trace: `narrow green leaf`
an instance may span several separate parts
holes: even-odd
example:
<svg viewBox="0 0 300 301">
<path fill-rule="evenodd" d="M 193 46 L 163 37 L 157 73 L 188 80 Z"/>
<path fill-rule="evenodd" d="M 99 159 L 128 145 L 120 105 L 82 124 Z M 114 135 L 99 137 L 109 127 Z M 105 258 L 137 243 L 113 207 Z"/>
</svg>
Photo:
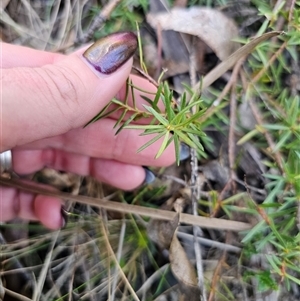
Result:
<svg viewBox="0 0 300 301">
<path fill-rule="evenodd" d="M 149 129 L 150 130 L 160 128 L 164 129 L 166 128 L 162 125 L 150 125 L 144 124 L 146 125 L 128 125 L 124 128 L 129 129 L 145 130 Z"/>
<path fill-rule="evenodd" d="M 168 120 L 163 117 L 162 115 L 157 112 L 152 108 L 148 106 L 144 105 L 145 109 L 151 113 L 160 123 L 166 126 L 170 125 L 169 124 Z"/>
<path fill-rule="evenodd" d="M 134 114 L 123 123 L 116 132 L 116 135 L 119 134 L 120 131 L 134 120 L 138 114 L 137 112 L 136 114 Z"/>
<path fill-rule="evenodd" d="M 190 116 L 188 117 L 192 116 L 191 110 L 195 104 L 199 103 L 202 101 L 198 101 L 193 104 L 190 104 L 183 108 L 181 108 L 181 111 L 173 118 L 172 123 L 176 123 L 179 119 L 183 118 L 187 114 Z M 199 112 L 195 113 L 198 114 L 198 113 Z M 204 114 L 204 111 L 203 112 Z"/>
<path fill-rule="evenodd" d="M 170 137 L 166 145 L 166 148 L 172 143 L 174 139 L 174 135 L 172 135 L 174 134 L 170 135 Z"/>
<path fill-rule="evenodd" d="M 123 102 L 119 100 L 114 98 L 114 99 L 111 100 L 111 102 L 118 105 L 122 107 L 126 107 L 127 105 Z"/>
<path fill-rule="evenodd" d="M 198 123 L 193 123 L 195 124 L 191 124 L 190 123 L 189 128 L 196 132 L 198 132 L 197 136 L 198 134 L 198 136 L 203 138 L 206 137 L 207 139 L 211 139 L 206 135 L 206 133 L 201 130 L 201 125 Z"/>
<path fill-rule="evenodd" d="M 300 103 L 299 105 L 300 99 L 298 95 L 296 96 L 295 96 L 291 104 L 288 116 L 289 116 L 289 123 L 293 125 L 296 124 L 297 124 L 297 120 L 299 117 Z"/>
<path fill-rule="evenodd" d="M 268 195 L 264 201 L 264 203 L 274 202 L 274 200 L 278 194 L 281 194 L 281 192 L 285 184 L 285 179 L 283 178 L 279 178 L 281 179 L 275 182 L 276 184 L 274 188 L 270 191 Z"/>
<path fill-rule="evenodd" d="M 201 111 L 191 115 L 190 117 L 183 122 L 182 122 L 179 124 L 177 125 L 184 126 L 194 122 L 196 120 L 197 120 L 204 114 L 205 110 L 204 110 L 202 111 Z"/>
<path fill-rule="evenodd" d="M 128 111 L 125 109 L 119 118 L 114 126 L 114 128 L 118 127 L 123 120 L 125 116 Z"/>
<path fill-rule="evenodd" d="M 174 112 L 170 102 L 166 102 L 165 108 L 166 110 L 167 118 L 170 122 L 175 116 L 175 112 Z"/>
<path fill-rule="evenodd" d="M 199 152 L 200 151 L 204 151 L 202 144 L 200 142 L 198 137 L 189 133 L 187 133 L 188 136 L 193 142 L 196 146 L 196 150 Z"/>
<path fill-rule="evenodd" d="M 262 126 L 266 129 L 273 130 L 289 130 L 289 127 L 285 125 L 279 124 L 265 124 Z"/>
<path fill-rule="evenodd" d="M 181 141 L 185 143 L 192 148 L 195 148 L 196 150 L 197 146 L 187 135 L 186 135 L 179 131 L 176 131 L 176 133 L 179 137 Z"/>
<path fill-rule="evenodd" d="M 146 129 L 142 134 L 141 132 L 140 136 L 150 135 L 151 134 L 160 133 L 166 130 L 164 126 L 159 126 L 155 129 Z"/>
<path fill-rule="evenodd" d="M 153 100 L 148 97 L 144 95 L 140 95 L 140 97 L 146 101 L 148 103 L 150 103 L 148 104 L 152 107 L 154 107 Z"/>
<path fill-rule="evenodd" d="M 158 103 L 161 97 L 162 90 L 163 86 L 163 84 L 160 84 L 157 90 L 155 97 L 153 101 L 153 106 L 155 110 L 156 106 L 158 109 Z"/>
<path fill-rule="evenodd" d="M 195 94 L 195 91 L 193 91 L 192 87 L 191 87 L 187 84 L 183 82 L 182 84 L 185 89 L 189 94 L 190 96 L 191 94 L 191 96 Z"/>
<path fill-rule="evenodd" d="M 125 103 L 127 105 L 128 105 L 129 95 L 129 87 L 130 89 L 132 84 L 132 80 L 128 79 L 130 78 L 127 78 L 126 83 L 125 98 L 124 104 Z"/>
<path fill-rule="evenodd" d="M 132 85 L 130 86 L 134 87 L 134 89 L 143 93 L 144 93 L 155 96 L 156 94 L 156 92 L 151 92 L 143 89 L 139 87 L 134 85 L 131 83 L 131 84 L 128 85 Z"/>
<path fill-rule="evenodd" d="M 283 239 L 281 235 L 276 228 L 275 224 L 274 224 L 273 220 L 271 220 L 270 225 L 270 227 L 276 237 L 281 244 L 280 246 L 283 248 L 286 248 L 286 243 L 284 239 Z"/>
<path fill-rule="evenodd" d="M 135 97 L 134 89 L 132 85 L 130 86 L 131 90 L 131 94 L 133 105 L 133 107 L 136 111 L 137 109 Z M 127 102 L 126 103 L 127 105 Z"/>
<path fill-rule="evenodd" d="M 174 140 L 175 154 L 176 159 L 176 163 L 179 167 L 180 163 L 180 144 L 178 136 L 175 132 L 173 136 Z"/>
<path fill-rule="evenodd" d="M 167 131 L 166 131 L 164 132 L 163 132 L 159 134 L 153 138 L 137 150 L 137 152 L 141 152 L 142 151 L 148 147 L 152 144 L 154 143 L 166 134 Z"/>
<path fill-rule="evenodd" d="M 290 132 L 287 132 L 281 137 L 279 141 L 275 146 L 273 150 L 273 153 L 277 152 L 286 142 L 291 136 L 293 134 L 289 131 Z"/>
<path fill-rule="evenodd" d="M 179 109 L 186 107 L 187 103 L 186 91 L 185 93 L 185 90 L 181 96 L 181 97 L 178 107 L 179 105 Z"/>
<path fill-rule="evenodd" d="M 299 285 L 300 285 L 300 279 L 297 278 L 289 274 L 285 274 L 285 276 L 291 280 Z M 299 273 L 299 270 L 298 271 Z"/>
<path fill-rule="evenodd" d="M 250 242 L 253 238 L 256 235 L 263 232 L 264 229 L 265 231 L 266 225 L 266 224 L 264 220 L 262 220 L 256 224 L 246 235 L 242 240 L 243 245 L 244 244 Z"/>
<path fill-rule="evenodd" d="M 170 133 L 168 132 L 170 131 L 166 131 L 165 136 L 160 148 L 155 157 L 156 159 L 159 158 L 164 151 L 166 149 L 169 138 Z"/>
<path fill-rule="evenodd" d="M 198 136 L 198 137 L 203 136 L 203 133 L 201 131 L 195 130 L 188 128 L 184 128 L 179 130 L 180 131 L 183 133 L 188 133 Z"/>
<path fill-rule="evenodd" d="M 122 108 L 118 107 L 107 112 L 106 111 L 111 104 L 110 102 L 106 107 L 101 110 L 95 117 L 86 124 L 85 123 L 84 128 L 90 124 L 95 122 L 108 116 L 116 112 Z"/>
<path fill-rule="evenodd" d="M 259 132 L 257 129 L 255 129 L 249 132 L 245 135 L 239 140 L 237 141 L 237 145 L 241 145 L 245 143 L 250 140 L 250 139 L 260 133 Z"/>
</svg>

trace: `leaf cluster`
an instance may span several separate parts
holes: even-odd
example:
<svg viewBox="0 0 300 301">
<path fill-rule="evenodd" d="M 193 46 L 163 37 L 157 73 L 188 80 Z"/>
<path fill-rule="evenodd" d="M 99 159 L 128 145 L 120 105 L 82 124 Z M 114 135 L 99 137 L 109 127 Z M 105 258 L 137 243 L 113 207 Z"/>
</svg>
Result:
<svg viewBox="0 0 300 301">
<path fill-rule="evenodd" d="M 128 79 L 127 84 L 126 94 L 124 102 L 114 99 L 101 110 L 101 111 L 90 123 L 106 117 L 112 114 L 120 113 L 115 125 L 117 135 L 121 130 L 126 129 L 142 130 L 141 136 L 150 135 L 154 136 L 148 142 L 138 149 L 138 152 L 142 151 L 157 141 L 162 140 L 161 145 L 155 157 L 156 158 L 160 157 L 167 147 L 174 142 L 175 149 L 176 161 L 179 166 L 180 159 L 180 141 L 193 148 L 197 149 L 198 153 L 202 155 L 204 150 L 199 138 L 206 136 L 201 128 L 201 124 L 198 119 L 205 113 L 205 108 L 202 107 L 202 101 L 199 95 L 188 87 L 178 100 L 174 100 L 173 92 L 170 88 L 167 82 L 160 83 L 155 94 L 152 99 L 143 95 L 141 96 L 148 104 L 143 105 L 144 110 L 138 109 L 136 105 L 134 89 L 141 89 L 135 86 Z M 141 125 L 135 122 L 142 118 L 150 118 L 151 120 L 147 125 Z M 129 95 L 131 95 L 133 104 L 129 105 Z"/>
<path fill-rule="evenodd" d="M 265 42 L 260 45 L 248 60 L 247 73 L 250 83 L 246 92 L 246 100 L 256 99 L 257 108 L 261 115 L 261 122 L 256 125 L 254 129 L 248 132 L 240 139 L 239 144 L 252 140 L 266 155 L 264 162 L 266 168 L 265 181 L 266 196 L 263 202 L 259 205 L 253 202 L 249 209 L 258 217 L 259 222 L 245 236 L 242 241 L 245 245 L 244 252 L 250 254 L 263 254 L 269 265 L 270 273 L 265 271 L 254 273 L 259 282 L 264 278 L 264 285 L 263 290 L 274 289 L 274 283 L 284 283 L 288 289 L 293 281 L 299 285 L 300 266 L 300 239 L 299 226 L 300 216 L 299 212 L 300 200 L 300 100 L 299 93 L 286 85 L 286 78 L 291 79 L 297 68 L 292 66 L 299 66 L 299 21 L 300 3 L 296 2 L 295 9 L 287 14 L 282 6 L 275 10 L 270 5 L 268 1 L 259 1 L 258 5 L 261 13 L 267 17 L 260 30 L 264 31 L 274 27 L 279 16 L 285 20 L 287 34 L 280 36 L 276 43 Z"/>
</svg>

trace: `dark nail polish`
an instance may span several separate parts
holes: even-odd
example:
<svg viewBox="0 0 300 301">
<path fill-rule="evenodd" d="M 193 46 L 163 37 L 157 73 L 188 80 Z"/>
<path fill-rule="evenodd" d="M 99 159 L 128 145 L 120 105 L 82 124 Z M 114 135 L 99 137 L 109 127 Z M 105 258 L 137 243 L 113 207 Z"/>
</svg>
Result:
<svg viewBox="0 0 300 301">
<path fill-rule="evenodd" d="M 121 66 L 132 57 L 137 48 L 138 43 L 137 38 L 135 34 L 131 32 L 119 32 L 107 36 L 97 41 L 82 54 L 92 66 L 98 71 L 103 74 L 110 74 L 117 70 Z"/>
<path fill-rule="evenodd" d="M 155 181 L 156 177 L 152 171 L 147 167 L 143 166 L 143 167 L 145 171 L 145 177 L 144 184 L 149 184 Z"/>
<path fill-rule="evenodd" d="M 190 157 L 190 147 L 187 145 L 183 143 L 181 143 L 180 146 L 180 161 L 182 161 Z"/>
<path fill-rule="evenodd" d="M 62 206 L 61 209 L 61 220 L 62 220 L 61 224 L 61 228 L 65 228 L 66 226 L 67 225 L 69 212 Z"/>
</svg>

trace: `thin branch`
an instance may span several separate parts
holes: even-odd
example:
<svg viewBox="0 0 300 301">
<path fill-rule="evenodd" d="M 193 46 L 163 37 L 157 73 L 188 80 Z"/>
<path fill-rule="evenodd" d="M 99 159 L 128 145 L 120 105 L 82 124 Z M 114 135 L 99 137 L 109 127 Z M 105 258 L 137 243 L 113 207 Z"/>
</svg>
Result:
<svg viewBox="0 0 300 301">
<path fill-rule="evenodd" d="M 248 102 L 255 118 L 258 125 L 262 127 L 264 123 L 262 115 L 259 110 L 255 102 L 252 98 L 253 97 L 249 97 Z M 277 165 L 280 170 L 283 175 L 284 173 L 284 169 L 282 163 L 283 162 L 281 154 L 280 155 L 279 151 L 275 151 L 277 152 L 273 152 L 274 156 L 274 160 L 276 161 Z M 262 132 L 264 133 L 263 134 L 268 143 L 271 150 L 272 152 L 275 148 L 275 143 L 270 133 L 266 130 Z"/>
<path fill-rule="evenodd" d="M 242 65 L 243 65 L 245 58 L 243 58 L 238 61 L 233 70 L 232 75 L 230 81 L 232 81 L 231 95 L 230 100 L 230 124 L 229 128 L 228 147 L 228 154 L 230 173 L 230 179 L 232 188 L 235 189 L 236 186 L 234 181 L 235 175 L 234 169 L 235 159 L 235 134 L 236 118 L 237 102 L 235 93 L 236 89 L 235 90 L 236 87 L 237 77 Z"/>
<path fill-rule="evenodd" d="M 105 22 L 110 16 L 112 12 L 115 8 L 122 0 L 111 0 L 103 7 L 98 16 L 96 16 L 87 32 L 84 35 L 84 36 L 78 39 L 77 43 L 85 43 L 89 41 L 93 36 L 95 31 L 101 29 Z"/>
<path fill-rule="evenodd" d="M 242 252 L 242 248 L 238 247 L 228 244 L 220 242 L 214 240 L 201 237 L 198 236 L 197 238 L 197 242 L 202 245 L 204 246 L 208 246 L 210 248 L 218 248 L 218 249 L 234 253 L 239 254 Z M 178 237 L 182 239 L 191 240 L 189 241 L 193 240 L 193 236 L 190 234 L 178 231 L 177 234 Z"/>
<path fill-rule="evenodd" d="M 191 189 L 192 211 L 194 216 L 198 217 L 198 201 L 200 198 L 200 192 L 202 189 L 202 185 L 200 185 L 199 177 L 198 164 L 197 151 L 194 147 L 191 150 Z M 201 247 L 197 241 L 197 239 L 200 235 L 200 231 L 199 226 L 193 225 L 193 242 L 196 260 L 196 264 L 198 280 L 198 285 L 201 292 L 200 300 L 207 301 L 206 295 L 206 291 L 204 283 L 203 263 L 201 251 Z M 191 48 L 189 62 L 190 60 L 189 67 L 189 71 L 191 83 L 192 87 L 196 85 L 196 81 L 197 75 L 195 67 L 196 65 L 195 40 L 195 36 L 193 39 L 193 44 Z M 196 113 L 193 111 L 192 109 L 192 113 Z"/>
<path fill-rule="evenodd" d="M 214 299 L 215 293 L 217 290 L 216 291 L 216 286 L 217 286 L 219 281 L 221 272 L 222 270 L 222 266 L 224 266 L 225 261 L 227 253 L 227 252 L 228 251 L 224 250 L 215 270 L 212 278 L 210 294 L 209 295 L 208 301 L 213 301 Z M 230 235 L 229 231 L 226 236 L 226 242 L 227 240 Z"/>
<path fill-rule="evenodd" d="M 164 220 L 173 220 L 177 214 L 176 212 L 128 204 L 111 201 L 104 199 L 90 197 L 86 196 L 72 195 L 68 193 L 55 191 L 53 187 L 47 187 L 43 186 L 43 188 L 39 187 L 37 183 L 30 181 L 23 181 L 19 179 L 8 179 L 0 176 L 0 186 L 12 187 L 31 193 L 56 197 L 61 199 L 93 206 L 109 210 L 118 212 L 136 214 L 152 218 Z M 231 230 L 237 232 L 252 229 L 252 224 L 215 218 L 210 218 L 182 213 L 180 216 L 180 222 L 192 225 L 197 225 L 202 227 L 214 229 Z"/>
<path fill-rule="evenodd" d="M 3 289 L 5 293 L 6 294 L 12 297 L 16 300 L 25 301 L 32 301 L 32 299 L 26 297 L 18 293 L 12 291 L 4 287 L 3 288 Z"/>
</svg>

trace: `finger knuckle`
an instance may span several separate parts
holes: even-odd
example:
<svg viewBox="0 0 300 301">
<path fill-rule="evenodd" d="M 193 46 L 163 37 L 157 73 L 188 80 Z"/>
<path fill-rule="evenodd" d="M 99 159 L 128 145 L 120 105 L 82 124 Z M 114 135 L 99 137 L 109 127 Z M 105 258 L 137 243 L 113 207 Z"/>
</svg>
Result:
<svg viewBox="0 0 300 301">
<path fill-rule="evenodd" d="M 79 101 L 78 88 L 80 85 L 80 78 L 70 69 L 62 67 L 51 66 L 44 68 L 44 79 L 48 83 L 50 98 L 56 100 L 58 105 L 63 108 L 66 106 L 70 108 L 70 107 L 74 105 L 74 101 L 77 104 Z"/>
</svg>

